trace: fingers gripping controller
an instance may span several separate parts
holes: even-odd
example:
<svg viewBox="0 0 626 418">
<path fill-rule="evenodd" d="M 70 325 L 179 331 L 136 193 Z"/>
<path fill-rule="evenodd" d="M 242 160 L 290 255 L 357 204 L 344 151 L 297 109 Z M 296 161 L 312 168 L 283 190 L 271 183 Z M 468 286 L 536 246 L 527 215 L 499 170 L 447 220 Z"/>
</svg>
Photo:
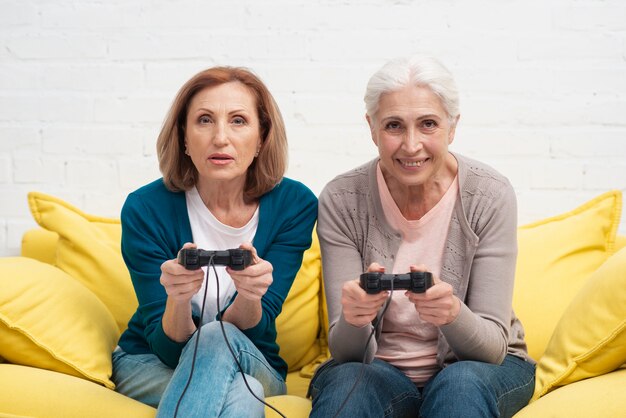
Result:
<svg viewBox="0 0 626 418">
<path fill-rule="evenodd" d="M 180 249 L 178 256 L 178 263 L 190 270 L 196 270 L 203 266 L 208 266 L 212 256 L 214 265 L 224 265 L 229 267 L 234 270 L 242 270 L 249 266 L 252 262 L 252 254 L 250 250 L 240 249 L 232 249 L 220 251 L 216 251 L 191 248 Z"/>
<path fill-rule="evenodd" d="M 423 293 L 433 285 L 432 273 L 428 272 L 412 272 L 404 274 L 388 274 L 377 272 L 370 272 L 361 274 L 360 279 L 360 286 L 369 294 L 375 294 L 387 290 L 409 290 L 415 293 Z"/>
</svg>

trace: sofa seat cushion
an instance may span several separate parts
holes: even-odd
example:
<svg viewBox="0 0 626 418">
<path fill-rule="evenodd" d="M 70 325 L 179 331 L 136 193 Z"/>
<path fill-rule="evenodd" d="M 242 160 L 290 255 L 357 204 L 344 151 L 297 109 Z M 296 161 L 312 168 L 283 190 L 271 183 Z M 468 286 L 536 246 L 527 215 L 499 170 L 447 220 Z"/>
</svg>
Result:
<svg viewBox="0 0 626 418">
<path fill-rule="evenodd" d="M 60 373 L 36 368 L 10 364 L 0 364 L 0 415 L 57 418 L 103 418 L 118 417 L 153 418 L 157 414 L 155 409 L 86 380 Z"/>
<path fill-rule="evenodd" d="M 624 396 L 624 388 L 626 388 L 626 369 L 621 369 L 607 374 L 576 382 L 560 388 L 533 402 L 516 414 L 513 418 L 594 418 L 623 417 L 626 410 L 626 396 Z"/>
<path fill-rule="evenodd" d="M 265 402 L 275 408 L 284 416 L 290 418 L 308 418 L 311 411 L 311 401 L 302 397 L 290 395 L 280 395 L 282 396 L 277 396 L 266 398 Z M 281 416 L 269 407 L 265 406 L 265 414 L 266 418 L 278 418 Z"/>
<path fill-rule="evenodd" d="M 9 257 L 0 259 L 0 342 L 0 356 L 9 362 L 56 371 L 87 379 L 110 388 L 115 386 L 110 380 L 112 370 L 111 353 L 117 342 L 119 331 L 113 317 L 101 301 L 89 290 L 58 268 L 26 257 Z"/>
<path fill-rule="evenodd" d="M 614 253 L 617 229 L 620 222 L 622 203 L 621 191 L 609 191 L 568 212 L 527 225 L 521 226 L 518 230 L 518 241 L 519 249 L 513 301 L 514 310 L 524 326 L 529 355 L 538 361 L 545 350 L 556 325 L 570 302 L 589 277 Z"/>
</svg>

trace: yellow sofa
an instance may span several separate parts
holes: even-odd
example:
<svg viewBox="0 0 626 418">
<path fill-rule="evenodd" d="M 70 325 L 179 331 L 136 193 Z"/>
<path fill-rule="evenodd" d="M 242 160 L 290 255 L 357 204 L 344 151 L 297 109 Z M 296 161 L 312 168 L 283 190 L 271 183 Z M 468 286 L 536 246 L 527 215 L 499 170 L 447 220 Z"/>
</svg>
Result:
<svg viewBox="0 0 626 418">
<path fill-rule="evenodd" d="M 89 215 L 57 198 L 39 193 L 30 193 L 29 204 L 34 217 L 42 228 L 27 231 L 22 239 L 22 256 L 0 258 L 0 417 L 137 417 L 155 417 L 154 409 L 114 392 L 110 380 L 110 354 L 136 302 L 119 250 L 120 225 L 118 220 Z M 621 417 L 626 409 L 626 279 L 626 237 L 616 236 L 621 210 L 621 192 L 613 191 L 604 194 L 567 213 L 519 227 L 520 250 L 513 306 L 525 325 L 530 354 L 538 361 L 537 384 L 533 401 L 515 417 Z M 315 235 L 313 245 L 305 254 L 302 266 L 277 323 L 281 354 L 289 364 L 288 395 L 268 398 L 268 402 L 290 418 L 308 417 L 310 402 L 305 396 L 309 380 L 316 366 L 329 356 L 326 341 L 326 319 L 318 241 Z M 278 417 L 275 412 L 266 407 L 267 417 Z"/>
</svg>

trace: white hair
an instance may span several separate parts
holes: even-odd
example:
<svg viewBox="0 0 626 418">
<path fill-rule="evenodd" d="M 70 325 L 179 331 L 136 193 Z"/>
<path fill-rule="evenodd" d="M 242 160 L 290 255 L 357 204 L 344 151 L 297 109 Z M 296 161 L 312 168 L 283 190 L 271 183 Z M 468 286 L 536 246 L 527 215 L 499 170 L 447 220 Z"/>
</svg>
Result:
<svg viewBox="0 0 626 418">
<path fill-rule="evenodd" d="M 396 91 L 409 85 L 428 87 L 434 93 L 439 97 L 451 123 L 453 123 L 459 114 L 459 97 L 456 84 L 452 75 L 446 67 L 434 57 L 427 55 L 413 55 L 415 56 L 397 58 L 388 62 L 371 77 L 368 83 L 364 98 L 368 117 L 373 118 L 378 110 L 379 102 L 382 94 Z"/>
</svg>

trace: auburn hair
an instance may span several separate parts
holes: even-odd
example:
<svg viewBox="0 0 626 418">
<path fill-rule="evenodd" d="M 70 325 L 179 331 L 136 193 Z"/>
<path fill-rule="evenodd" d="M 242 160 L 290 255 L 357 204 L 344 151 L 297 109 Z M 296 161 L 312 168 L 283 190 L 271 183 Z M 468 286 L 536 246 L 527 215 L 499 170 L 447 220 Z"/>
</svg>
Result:
<svg viewBox="0 0 626 418">
<path fill-rule="evenodd" d="M 159 166 L 166 187 L 172 191 L 186 191 L 194 186 L 198 179 L 198 172 L 190 157 L 185 154 L 185 133 L 187 116 L 189 105 L 195 95 L 204 89 L 231 82 L 239 82 L 246 86 L 254 96 L 260 128 L 261 150 L 248 169 L 244 189 L 244 200 L 249 201 L 256 200 L 276 186 L 282 178 L 286 170 L 288 154 L 286 133 L 283 118 L 273 97 L 262 81 L 248 69 L 237 67 L 224 67 L 210 68 L 200 72 L 185 83 L 178 92 L 168 112 L 157 141 L 157 151 Z"/>
</svg>

